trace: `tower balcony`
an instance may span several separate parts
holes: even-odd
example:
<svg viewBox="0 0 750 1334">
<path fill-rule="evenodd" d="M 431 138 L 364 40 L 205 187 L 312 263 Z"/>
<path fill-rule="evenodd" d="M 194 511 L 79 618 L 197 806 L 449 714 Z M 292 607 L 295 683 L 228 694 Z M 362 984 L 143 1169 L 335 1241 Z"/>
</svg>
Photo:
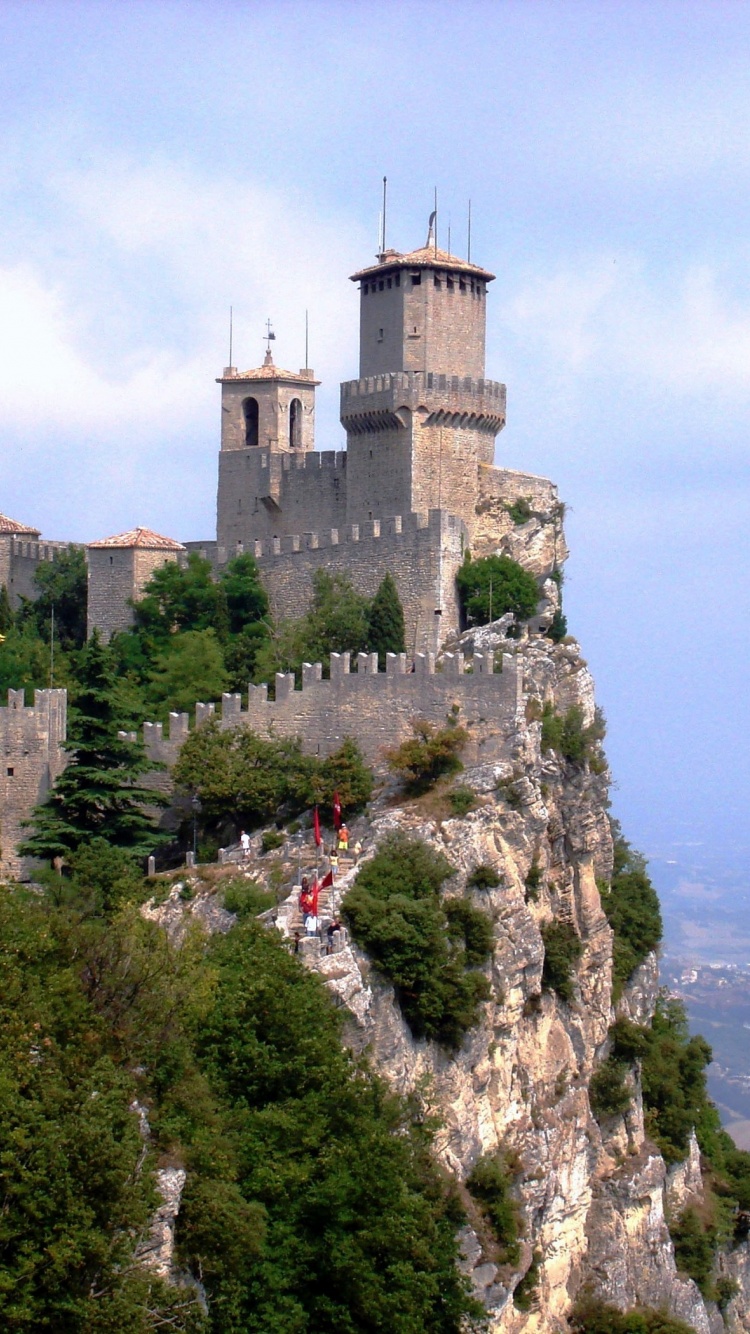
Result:
<svg viewBox="0 0 750 1334">
<path fill-rule="evenodd" d="M 404 427 L 408 421 L 398 414 L 404 411 L 423 414 L 426 421 L 466 426 L 497 434 L 505 424 L 506 404 L 506 388 L 504 384 L 487 379 L 447 375 L 442 373 L 427 372 L 394 372 L 341 383 L 340 395 L 340 420 L 346 431 L 355 434 Z"/>
</svg>

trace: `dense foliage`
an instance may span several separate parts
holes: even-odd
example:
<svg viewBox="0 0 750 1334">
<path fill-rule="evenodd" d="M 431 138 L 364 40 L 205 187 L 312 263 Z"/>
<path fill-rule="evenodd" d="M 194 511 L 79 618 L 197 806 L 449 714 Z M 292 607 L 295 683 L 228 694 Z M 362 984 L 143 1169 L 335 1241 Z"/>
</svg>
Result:
<svg viewBox="0 0 750 1334">
<path fill-rule="evenodd" d="M 402 779 L 408 792 L 415 794 L 426 791 L 435 784 L 440 777 L 460 771 L 463 767 L 459 756 L 469 738 L 465 728 L 452 724 L 439 728 L 425 720 L 414 720 L 412 724 L 413 736 L 397 747 L 386 752 L 386 758 L 390 769 Z"/>
<path fill-rule="evenodd" d="M 535 615 L 539 599 L 539 591 L 535 577 L 509 557 L 494 555 L 473 560 L 468 555 L 457 573 L 456 578 L 462 609 L 469 626 L 480 626 L 511 612 L 517 621 L 524 621 Z"/>
<path fill-rule="evenodd" d="M 574 928 L 570 923 L 553 921 L 542 924 L 540 929 L 545 951 L 542 976 L 543 987 L 555 991 L 562 1000 L 569 1002 L 574 998 L 575 966 L 582 953 L 581 941 Z"/>
<path fill-rule="evenodd" d="M 519 1239 L 519 1210 L 511 1192 L 512 1175 L 504 1158 L 499 1154 L 486 1154 L 479 1158 L 466 1182 L 467 1188 L 477 1203 L 483 1216 L 489 1225 L 499 1250 L 499 1258 L 503 1263 L 517 1264 L 520 1254 Z"/>
<path fill-rule="evenodd" d="M 588 762 L 598 772 L 605 767 L 601 757 L 600 744 L 605 734 L 604 715 L 597 709 L 593 722 L 585 725 L 583 711 L 580 705 L 572 705 L 563 716 L 556 712 L 552 703 L 548 701 L 544 705 L 542 715 L 541 747 L 543 752 L 555 751 L 569 764 L 581 767 Z"/>
<path fill-rule="evenodd" d="M 583 1300 L 577 1304 L 570 1317 L 571 1328 L 578 1334 L 691 1334 L 691 1326 L 661 1311 L 650 1308 L 638 1308 L 625 1312 L 598 1302 Z"/>
<path fill-rule="evenodd" d="M 609 886 L 600 886 L 602 907 L 614 932 L 613 957 L 613 999 L 618 999 L 624 985 L 633 972 L 660 943 L 663 931 L 659 900 L 647 872 L 645 860 L 633 850 L 620 833 L 618 826 L 613 821 L 614 843 L 613 875 Z"/>
<path fill-rule="evenodd" d="M 594 1073 L 591 1078 L 589 1088 L 590 1103 L 594 1116 L 599 1120 L 623 1114 L 631 1103 L 631 1092 L 626 1082 L 627 1066 L 611 1054 Z"/>
<path fill-rule="evenodd" d="M 492 950 L 493 933 L 490 919 L 466 900 L 442 900 L 441 888 L 453 869 L 444 857 L 421 842 L 396 833 L 381 846 L 374 858 L 364 865 L 342 904 L 343 915 L 357 943 L 363 947 L 386 978 L 393 983 L 401 1010 L 415 1037 L 433 1038 L 451 1049 L 458 1046 L 467 1030 L 479 1021 L 479 1004 L 490 995 L 486 977 L 474 969 L 486 961 Z"/>
<path fill-rule="evenodd" d="M 457 1334 L 475 1309 L 455 1265 L 460 1210 L 431 1161 L 429 1131 L 362 1066 L 355 1066 L 341 1046 L 339 1021 L 323 988 L 271 934 L 247 919 L 221 939 L 189 935 L 180 947 L 126 901 L 108 914 L 101 893 L 77 897 L 71 884 L 66 899 L 0 890 L 0 1187 L 5 1204 L 0 1219 L 0 1299 L 5 1330 L 63 1329 L 71 1334 L 135 1334 L 165 1328 L 196 1334 L 323 1334 L 327 1331 Z M 132 1262 L 156 1202 L 152 1169 L 162 1155 L 189 1171 L 176 1232 L 179 1261 L 200 1277 L 210 1306 L 205 1316 L 192 1287 L 168 1289 Z M 142 1141 L 134 1101 L 147 1108 L 152 1142 Z M 108 878 L 99 860 L 99 891 Z"/>
<path fill-rule="evenodd" d="M 95 633 L 81 654 L 78 685 L 69 730 L 67 766 L 42 804 L 36 807 L 31 820 L 32 831 L 19 847 L 23 854 L 46 860 L 65 857 L 93 838 L 104 835 L 110 844 L 143 855 L 151 853 L 160 839 L 154 822 L 143 807 L 160 803 L 155 793 L 139 784 L 140 777 L 152 767 L 141 748 L 118 737 L 119 720 L 114 696 L 115 684 L 111 658 Z"/>
<path fill-rule="evenodd" d="M 261 737 L 246 727 L 222 731 L 217 722 L 211 721 L 188 736 L 172 772 L 177 790 L 200 799 L 200 827 L 209 831 L 252 829 L 275 818 L 281 810 L 287 818 L 316 804 L 330 806 L 336 791 L 346 816 L 363 808 L 372 795 L 373 779 L 355 742 L 347 738 L 335 753 L 325 760 L 303 753 L 299 742 L 295 739 Z"/>
<path fill-rule="evenodd" d="M 382 580 L 368 609 L 367 618 L 367 629 L 368 652 L 378 652 L 379 670 L 385 670 L 387 653 L 398 654 L 406 651 L 404 614 L 403 609 L 394 579 L 388 571 Z"/>
</svg>

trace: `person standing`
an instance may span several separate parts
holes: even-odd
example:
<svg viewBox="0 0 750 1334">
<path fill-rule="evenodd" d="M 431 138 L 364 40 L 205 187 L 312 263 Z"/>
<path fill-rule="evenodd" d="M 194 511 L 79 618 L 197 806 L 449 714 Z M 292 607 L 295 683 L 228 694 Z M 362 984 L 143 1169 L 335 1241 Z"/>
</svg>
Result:
<svg viewBox="0 0 750 1334">
<path fill-rule="evenodd" d="M 240 846 L 243 859 L 247 859 L 250 854 L 250 837 L 248 833 L 243 830 L 240 835 Z"/>
</svg>

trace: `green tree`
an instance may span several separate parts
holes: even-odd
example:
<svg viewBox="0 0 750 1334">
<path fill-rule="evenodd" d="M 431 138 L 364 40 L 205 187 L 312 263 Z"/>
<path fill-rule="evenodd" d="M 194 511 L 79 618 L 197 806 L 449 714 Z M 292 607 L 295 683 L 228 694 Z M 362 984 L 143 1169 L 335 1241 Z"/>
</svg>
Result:
<svg viewBox="0 0 750 1334">
<path fill-rule="evenodd" d="M 39 636 L 35 626 L 27 620 L 19 627 L 11 628 L 7 631 L 4 642 L 0 644 L 0 694 L 4 697 L 8 689 L 25 689 L 29 691 L 48 687 L 50 674 L 50 647 Z M 61 673 L 56 672 L 57 679 L 64 679 Z"/>
<path fill-rule="evenodd" d="M 441 887 L 454 870 L 446 859 L 422 842 L 397 834 L 384 841 L 373 859 L 366 863 L 343 900 L 342 911 L 357 943 L 366 950 L 384 976 L 393 983 L 402 1013 L 415 1036 L 433 1038 L 449 1048 L 457 1048 L 467 1030 L 479 1021 L 479 1004 L 490 995 L 487 978 L 471 969 L 486 960 L 492 951 L 493 933 L 489 918 L 466 901 L 441 901 Z"/>
<path fill-rule="evenodd" d="M 95 632 L 81 656 L 77 689 L 74 697 L 69 734 L 67 766 L 42 804 L 35 808 L 30 823 L 33 831 L 20 844 L 21 854 L 47 860 L 68 856 L 93 837 L 104 836 L 111 845 L 143 855 L 152 851 L 160 836 L 146 808 L 166 803 L 158 793 L 140 785 L 141 776 L 155 766 L 148 763 L 142 748 L 118 737 L 120 723 L 113 701 L 115 681 L 111 657 Z"/>
<path fill-rule="evenodd" d="M 235 557 L 228 562 L 221 574 L 220 585 L 223 591 L 227 610 L 229 632 L 234 635 L 240 634 L 248 626 L 260 621 L 268 614 L 269 609 L 268 598 L 261 582 L 257 562 L 251 554 L 245 553 Z"/>
<path fill-rule="evenodd" d="M 0 588 L 0 635 L 5 636 L 13 627 L 15 622 L 15 618 L 12 610 L 7 586 L 4 583 Z"/>
<path fill-rule="evenodd" d="M 405 652 L 405 629 L 403 608 L 395 581 L 389 571 L 381 582 L 369 607 L 367 615 L 367 643 L 369 651 L 378 653 L 380 671 L 385 670 L 387 653 L 397 654 Z"/>
<path fill-rule="evenodd" d="M 645 860 L 635 852 L 619 832 L 619 827 L 613 821 L 614 843 L 613 875 L 609 886 L 601 885 L 601 905 L 614 932 L 613 961 L 613 986 L 614 1000 L 618 999 L 624 985 L 633 972 L 659 944 L 662 938 L 663 928 L 658 896 L 648 875 Z"/>
<path fill-rule="evenodd" d="M 519 621 L 527 620 L 536 613 L 539 597 L 539 591 L 535 578 L 509 557 L 493 555 L 474 560 L 467 556 L 456 577 L 459 594 L 467 622 L 470 626 L 483 625 L 509 612 Z"/>
<path fill-rule="evenodd" d="M 517 1264 L 520 1257 L 519 1237 L 519 1210 L 511 1192 L 512 1176 L 502 1154 L 482 1154 L 466 1181 L 466 1185 L 492 1230 L 495 1240 L 501 1249 L 500 1259 L 502 1263 Z"/>
<path fill-rule="evenodd" d="M 349 652 L 354 654 L 367 649 L 369 601 L 355 590 L 351 580 L 347 575 L 318 569 L 313 576 L 313 594 L 311 607 L 307 617 L 307 641 L 312 661 L 320 661 L 326 663 L 331 653 Z"/>
<path fill-rule="evenodd" d="M 232 636 L 224 648 L 224 660 L 229 690 L 241 693 L 247 692 L 248 684 L 257 680 L 261 654 L 269 645 L 270 631 L 268 624 L 263 620 L 248 625 L 239 633 Z"/>
<path fill-rule="evenodd" d="M 162 715 L 169 711 L 191 711 L 197 701 L 210 702 L 220 698 L 227 685 L 222 648 L 213 629 L 198 630 L 173 635 L 164 651 L 158 656 L 148 688 L 148 695 Z"/>
<path fill-rule="evenodd" d="M 459 755 L 469 739 L 465 729 L 454 725 L 438 728 L 426 720 L 413 720 L 412 725 L 413 737 L 409 738 L 399 746 L 386 752 L 386 757 L 389 768 L 403 779 L 408 791 L 415 793 L 426 791 L 442 776 L 460 771 L 463 767 Z"/>
<path fill-rule="evenodd" d="M 185 567 L 174 561 L 165 563 L 154 572 L 144 590 L 142 598 L 133 604 L 135 628 L 147 647 L 148 656 L 154 657 L 154 646 L 162 647 L 172 634 L 183 631 L 200 631 L 212 629 L 222 641 L 227 637 L 229 620 L 224 586 L 214 581 L 210 562 L 191 552 Z"/>
<path fill-rule="evenodd" d="M 554 921 L 542 924 L 540 929 L 545 951 L 542 978 L 543 987 L 555 991 L 562 1000 L 569 1002 L 574 998 L 575 967 L 583 952 L 581 941 L 571 923 Z"/>
<path fill-rule="evenodd" d="M 65 650 L 80 649 L 86 641 L 87 626 L 88 572 L 84 548 L 74 546 L 58 553 L 53 561 L 39 563 L 34 574 L 34 583 L 39 592 L 34 601 L 24 599 L 19 616 L 20 622 L 34 626 L 38 635 L 46 642 L 50 641 L 53 609 L 55 642 Z"/>
</svg>

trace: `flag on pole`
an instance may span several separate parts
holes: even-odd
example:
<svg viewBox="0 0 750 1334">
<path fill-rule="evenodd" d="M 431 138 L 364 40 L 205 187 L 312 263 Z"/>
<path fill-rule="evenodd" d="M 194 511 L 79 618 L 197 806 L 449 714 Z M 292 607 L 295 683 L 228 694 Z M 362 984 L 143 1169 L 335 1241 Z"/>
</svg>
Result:
<svg viewBox="0 0 750 1334">
<path fill-rule="evenodd" d="M 321 890 L 332 886 L 334 880 L 332 871 L 329 871 L 324 877 L 321 881 L 319 887 Z"/>
<path fill-rule="evenodd" d="M 341 805 L 339 798 L 338 792 L 334 792 L 333 797 L 333 823 L 336 830 L 340 827 L 342 818 Z"/>
<path fill-rule="evenodd" d="M 309 911 L 312 916 L 317 916 L 318 910 L 318 904 L 320 887 L 316 878 L 313 883 L 310 895 L 310 907 Z"/>
<path fill-rule="evenodd" d="M 322 842 L 320 822 L 318 808 L 316 805 L 314 811 L 313 830 L 315 843 L 318 848 L 321 846 Z"/>
</svg>

